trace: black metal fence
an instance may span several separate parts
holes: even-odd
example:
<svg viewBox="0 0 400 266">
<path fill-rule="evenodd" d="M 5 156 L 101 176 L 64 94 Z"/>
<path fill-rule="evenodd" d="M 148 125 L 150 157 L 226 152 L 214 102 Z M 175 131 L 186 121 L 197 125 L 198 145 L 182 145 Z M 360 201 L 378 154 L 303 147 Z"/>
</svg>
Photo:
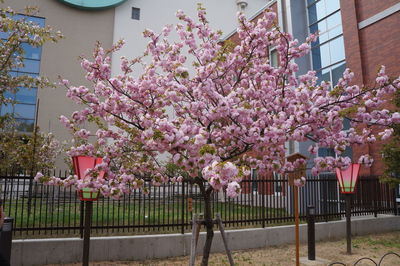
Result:
<svg viewBox="0 0 400 266">
<path fill-rule="evenodd" d="M 188 232 L 191 228 L 191 218 L 193 213 L 202 213 L 204 205 L 198 186 L 188 183 L 169 183 L 156 187 L 149 186 L 150 193 L 144 194 L 138 191 L 117 200 L 102 198 L 95 202 L 93 208 L 93 234 L 102 235 L 141 233 Z M 32 180 L 29 176 L 21 174 L 15 175 L 2 173 L 0 177 L 1 196 L 3 200 L 5 211 L 8 216 L 14 217 L 14 232 L 16 237 L 33 237 L 54 235 L 61 236 L 78 236 L 83 225 L 83 209 L 76 192 L 73 188 L 63 188 L 43 185 Z M 242 180 L 242 193 L 237 198 L 231 199 L 222 192 L 214 192 L 212 198 L 213 213 L 220 213 L 227 228 L 262 227 L 280 224 L 294 223 L 292 188 L 286 179 L 265 179 L 255 180 Z M 339 219 L 344 216 L 344 200 L 340 194 L 339 189 L 335 176 L 327 174 L 316 177 L 308 177 L 306 185 L 300 189 L 300 216 L 304 220 L 308 204 L 315 206 L 317 219 L 324 221 Z M 395 191 L 385 184 L 381 184 L 377 177 L 361 177 L 357 185 L 356 192 L 353 197 L 353 215 L 375 215 L 383 213 L 395 213 L 396 201 Z M 63 177 L 67 176 L 59 171 L 58 176 Z"/>
</svg>

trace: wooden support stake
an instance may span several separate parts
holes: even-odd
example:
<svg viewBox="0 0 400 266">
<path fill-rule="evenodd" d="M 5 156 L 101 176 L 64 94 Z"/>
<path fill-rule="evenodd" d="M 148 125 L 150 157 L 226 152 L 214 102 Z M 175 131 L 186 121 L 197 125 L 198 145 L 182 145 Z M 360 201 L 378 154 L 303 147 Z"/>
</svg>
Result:
<svg viewBox="0 0 400 266">
<path fill-rule="evenodd" d="M 234 266 L 234 263 L 230 250 L 229 251 L 226 235 L 224 229 L 224 227 L 222 221 L 220 217 L 220 214 L 217 213 L 216 215 L 216 219 L 220 230 L 224 245 L 229 261 L 230 265 L 233 266 Z"/>
<path fill-rule="evenodd" d="M 190 266 L 194 266 L 195 264 L 195 260 L 197 243 L 199 235 L 200 229 L 200 225 L 198 221 L 198 216 L 197 214 L 193 214 L 192 227 L 191 247 L 190 252 L 190 259 L 189 264 Z"/>
</svg>

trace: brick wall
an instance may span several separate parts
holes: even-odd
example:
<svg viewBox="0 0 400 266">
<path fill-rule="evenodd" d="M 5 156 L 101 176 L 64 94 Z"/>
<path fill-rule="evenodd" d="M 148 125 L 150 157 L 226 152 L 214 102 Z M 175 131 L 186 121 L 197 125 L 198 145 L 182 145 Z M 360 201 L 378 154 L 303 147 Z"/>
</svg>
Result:
<svg viewBox="0 0 400 266">
<path fill-rule="evenodd" d="M 358 19 L 359 17 L 359 21 L 362 21 L 390 7 L 399 2 L 399 0 L 356 0 L 357 14 Z M 350 0 L 345 0 L 348 1 Z"/>
<path fill-rule="evenodd" d="M 397 3 L 399 0 L 387 0 L 383 1 L 379 0 L 341 0 L 343 31 L 347 66 L 353 70 L 356 74 L 354 83 L 359 84 L 364 84 L 368 86 L 373 86 L 377 71 L 381 65 L 385 65 L 387 73 L 391 76 L 400 75 L 400 70 L 399 58 L 400 52 L 400 12 L 395 13 L 360 30 L 358 28 L 358 23 L 380 12 Z M 375 162 L 370 169 L 364 168 L 361 170 L 361 174 L 370 175 L 380 175 L 383 171 L 383 166 L 381 154 L 381 149 L 384 142 L 378 142 L 373 144 L 367 144 L 353 147 L 353 154 L 354 158 L 358 158 L 361 154 L 370 153 L 374 158 Z M 390 108 L 392 107 L 389 103 L 385 108 Z"/>
</svg>

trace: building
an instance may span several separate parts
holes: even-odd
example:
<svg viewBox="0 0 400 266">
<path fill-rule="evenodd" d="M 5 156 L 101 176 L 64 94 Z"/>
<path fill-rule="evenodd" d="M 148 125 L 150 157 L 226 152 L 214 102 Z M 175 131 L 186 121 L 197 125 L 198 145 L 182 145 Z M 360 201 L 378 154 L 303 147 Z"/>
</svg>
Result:
<svg viewBox="0 0 400 266">
<path fill-rule="evenodd" d="M 355 83 L 369 86 L 373 85 L 375 75 L 380 65 L 386 65 L 389 76 L 400 73 L 398 58 L 400 51 L 400 25 L 400 3 L 396 0 L 375 1 L 342 0 L 204 0 L 200 1 L 207 10 L 209 20 L 212 27 L 221 29 L 225 34 L 225 39 L 235 39 L 236 12 L 241 9 L 249 18 L 256 19 L 267 8 L 272 8 L 277 14 L 277 23 L 285 31 L 290 33 L 301 42 L 312 32 L 320 31 L 319 41 L 314 43 L 310 54 L 297 60 L 300 75 L 313 68 L 322 80 L 337 81 L 345 68 L 350 67 L 356 74 Z M 177 22 L 175 11 L 182 8 L 189 16 L 195 17 L 197 1 L 179 0 L 109 0 L 105 1 L 85 0 L 12 0 L 5 3 L 18 11 L 26 5 L 37 5 L 40 9 L 36 19 L 62 32 L 67 37 L 56 44 L 47 44 L 31 58 L 26 58 L 33 62 L 36 68 L 29 70 L 33 74 L 40 74 L 56 81 L 59 75 L 77 85 L 88 84 L 79 65 L 78 55 L 90 55 L 96 41 L 100 41 L 104 47 L 109 47 L 121 38 L 126 39 L 126 45 L 112 57 L 112 74 L 119 74 L 119 58 L 123 55 L 131 58 L 140 55 L 148 42 L 140 35 L 146 27 L 158 31 L 166 24 L 173 24 Z M 36 95 L 30 95 L 29 102 L 23 102 L 26 121 L 31 123 L 35 120 L 34 111 L 38 108 L 37 122 L 43 132 L 53 132 L 61 140 L 70 138 L 69 133 L 59 124 L 58 117 L 63 114 L 68 115 L 78 107 L 65 98 L 65 88 L 59 87 L 55 89 L 47 89 L 39 90 Z M 373 155 L 375 162 L 372 168 L 361 170 L 363 175 L 378 175 L 382 173 L 383 166 L 381 161 L 380 148 L 382 143 L 353 147 L 345 152 L 355 157 L 368 152 Z M 287 149 L 290 154 L 298 152 L 310 158 L 308 167 L 312 166 L 313 156 L 308 153 L 307 149 L 310 143 L 287 143 Z M 319 156 L 335 156 L 333 149 L 319 149 Z M 275 58 L 276 53 L 271 49 L 271 57 Z M 40 107 L 36 103 L 36 97 L 40 102 Z"/>
<path fill-rule="evenodd" d="M 397 0 L 379 1 L 333 0 L 323 0 L 277 1 L 270 1 L 269 7 L 278 12 L 278 22 L 281 28 L 290 33 L 300 41 L 304 41 L 308 33 L 320 32 L 319 40 L 313 44 L 311 53 L 297 61 L 300 75 L 311 69 L 316 70 L 318 77 L 322 80 L 331 81 L 334 85 L 338 80 L 346 67 L 350 67 L 356 74 L 354 83 L 373 87 L 377 71 L 381 65 L 385 65 L 389 76 L 400 75 L 400 66 L 397 59 L 400 54 L 400 27 L 395 25 L 400 25 L 400 4 Z M 370 168 L 362 168 L 361 175 L 379 175 L 383 173 L 383 168 L 381 152 L 382 142 L 378 141 L 378 143 L 356 146 L 346 151 L 347 155 L 357 158 L 361 155 L 369 153 L 374 157 L 374 165 Z M 310 158 L 308 167 L 312 166 L 312 156 L 307 150 L 310 142 L 288 144 L 289 153 L 299 152 Z M 320 149 L 318 156 L 335 156 L 333 149 Z M 224 38 L 235 39 L 234 32 Z M 258 19 L 256 14 L 252 19 Z"/>
</svg>

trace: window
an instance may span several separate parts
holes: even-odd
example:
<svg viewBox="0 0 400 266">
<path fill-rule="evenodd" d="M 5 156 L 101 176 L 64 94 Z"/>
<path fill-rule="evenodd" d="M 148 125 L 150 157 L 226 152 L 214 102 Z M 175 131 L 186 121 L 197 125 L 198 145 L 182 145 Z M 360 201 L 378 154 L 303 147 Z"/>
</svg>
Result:
<svg viewBox="0 0 400 266">
<path fill-rule="evenodd" d="M 14 104 L 5 104 L 0 107 L 0 115 L 11 114 L 14 116 L 17 122 L 17 130 L 25 132 L 33 132 L 34 124 L 36 114 L 36 110 L 37 88 L 33 88 L 29 89 L 24 87 L 19 87 L 17 92 L 15 93 L 8 92 L 4 94 L 5 97 L 10 99 L 16 103 Z M 24 66 L 14 69 L 8 73 L 15 77 L 28 75 L 32 77 L 38 77 L 40 72 L 40 64 L 42 48 L 40 47 L 34 47 L 24 42 L 22 45 L 24 51 L 23 58 Z M 32 22 L 41 27 L 45 27 L 44 18 L 35 17 L 19 15 L 15 15 L 15 19 L 24 19 Z M 3 40 L 8 38 L 8 32 L 1 32 L 0 36 Z"/>
<path fill-rule="evenodd" d="M 274 67 L 278 67 L 278 53 L 276 49 L 275 48 L 271 48 L 269 52 L 270 64 L 270 66 Z"/>
<path fill-rule="evenodd" d="M 293 140 L 289 140 L 288 143 L 288 151 L 289 155 L 294 153 L 295 151 L 295 142 Z"/>
<path fill-rule="evenodd" d="M 132 11 L 131 18 L 135 20 L 140 20 L 140 8 L 138 8 L 132 7 Z"/>
<path fill-rule="evenodd" d="M 319 37 L 317 41 L 312 44 L 312 53 L 311 51 L 313 69 L 317 71 L 317 75 L 320 81 L 329 81 L 333 85 L 335 85 L 343 73 L 346 67 L 341 13 L 340 8 L 340 0 L 307 0 L 308 8 L 309 31 L 312 33 L 319 32 Z"/>
<path fill-rule="evenodd" d="M 280 174 L 274 172 L 273 174 L 274 184 L 274 190 L 275 194 L 279 194 L 278 195 L 282 192 L 283 189 L 282 188 L 282 183 L 280 182 L 281 176 Z"/>
<path fill-rule="evenodd" d="M 319 31 L 319 37 L 317 41 L 312 44 L 312 49 L 311 53 L 313 69 L 316 70 L 316 74 L 320 81 L 329 81 L 333 86 L 336 85 L 346 68 L 344 42 L 343 38 L 342 21 L 340 7 L 340 0 L 307 0 L 307 4 L 309 27 L 310 34 Z M 325 157 L 329 156 L 336 157 L 334 149 L 330 148 L 320 148 L 318 151 L 318 156 Z M 341 155 L 352 158 L 352 150 L 349 146 Z M 350 127 L 349 120 L 345 119 L 343 125 L 345 130 Z"/>
<path fill-rule="evenodd" d="M 257 169 L 253 168 L 251 170 L 251 180 L 254 181 L 258 179 L 258 176 Z M 255 192 L 258 190 L 258 183 L 256 182 L 252 182 L 252 191 Z"/>
</svg>

